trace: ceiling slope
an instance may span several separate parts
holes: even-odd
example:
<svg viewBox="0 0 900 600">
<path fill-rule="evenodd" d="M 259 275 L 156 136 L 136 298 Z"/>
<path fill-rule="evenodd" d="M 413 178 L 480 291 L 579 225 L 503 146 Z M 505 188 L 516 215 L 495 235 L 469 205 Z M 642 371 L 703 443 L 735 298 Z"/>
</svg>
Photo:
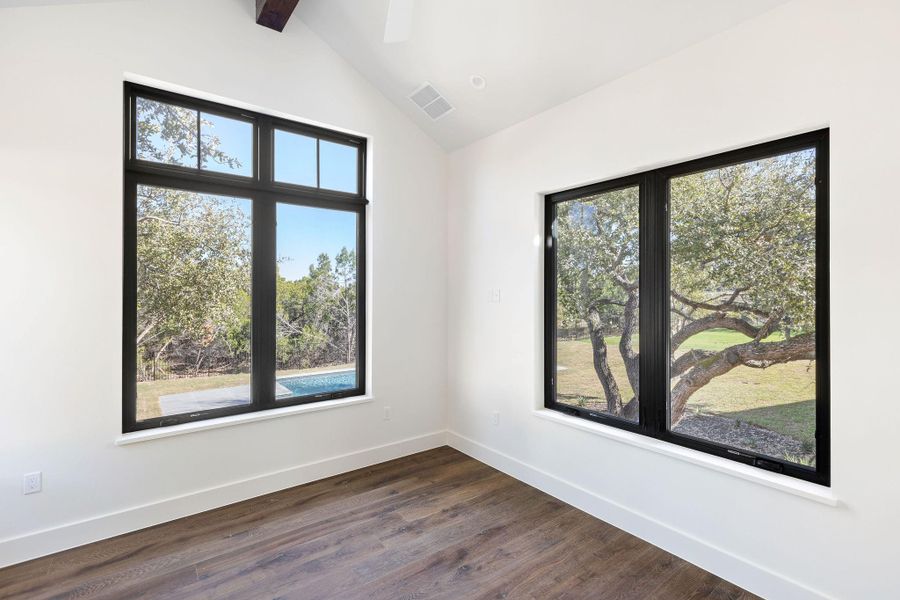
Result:
<svg viewBox="0 0 900 600">
<path fill-rule="evenodd" d="M 785 2 L 786 0 L 515 0 L 415 0 L 411 37 L 403 43 L 383 43 L 389 0 L 302 0 L 297 15 L 448 151 L 459 148 L 698 42 Z M 456 108 L 453 112 L 434 122 L 407 97 L 427 80 Z M 483 89 L 477 90 L 470 79 L 477 74 L 487 81 Z"/>
<path fill-rule="evenodd" d="M 447 150 L 457 149 L 523 120 L 725 30 L 790 0 L 545 0 L 413 0 L 412 23 L 408 40 L 384 44 L 385 24 L 390 0 L 302 0 L 295 14 L 369 80 L 423 130 Z M 435 121 L 408 98 L 427 81 L 454 108 Z M 52 5 L 116 0 L 0 0 L 0 7 Z M 237 3 L 227 3 L 223 8 L 234 9 Z M 482 78 L 475 86 L 472 77 Z"/>
</svg>

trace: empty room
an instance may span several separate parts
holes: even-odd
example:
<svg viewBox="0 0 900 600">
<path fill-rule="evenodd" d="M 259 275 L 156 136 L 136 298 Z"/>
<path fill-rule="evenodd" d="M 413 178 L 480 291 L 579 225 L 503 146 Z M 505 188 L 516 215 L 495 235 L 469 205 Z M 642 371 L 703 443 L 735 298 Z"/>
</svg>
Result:
<svg viewBox="0 0 900 600">
<path fill-rule="evenodd" d="M 0 0 L 0 599 L 286 599 L 891 600 L 900 598 L 900 467 L 897 463 L 900 217 L 896 178 L 900 168 L 900 0 Z"/>
</svg>

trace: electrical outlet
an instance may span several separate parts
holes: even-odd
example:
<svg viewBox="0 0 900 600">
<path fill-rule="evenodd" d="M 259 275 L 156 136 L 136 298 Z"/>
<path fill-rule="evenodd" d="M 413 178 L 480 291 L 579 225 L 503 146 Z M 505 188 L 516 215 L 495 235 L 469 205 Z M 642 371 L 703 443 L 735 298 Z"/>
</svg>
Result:
<svg viewBox="0 0 900 600">
<path fill-rule="evenodd" d="M 494 426 L 499 426 L 500 422 L 500 412 L 495 410 L 492 414 L 492 422 Z"/>
<path fill-rule="evenodd" d="M 391 420 L 391 407 L 385 405 L 384 409 L 383 420 L 387 421 Z"/>
<path fill-rule="evenodd" d="M 42 472 L 32 472 L 24 475 L 23 480 L 23 494 L 27 495 L 37 493 L 42 490 Z"/>
<path fill-rule="evenodd" d="M 489 303 L 498 304 L 501 302 L 501 288 L 491 288 L 489 295 Z"/>
</svg>

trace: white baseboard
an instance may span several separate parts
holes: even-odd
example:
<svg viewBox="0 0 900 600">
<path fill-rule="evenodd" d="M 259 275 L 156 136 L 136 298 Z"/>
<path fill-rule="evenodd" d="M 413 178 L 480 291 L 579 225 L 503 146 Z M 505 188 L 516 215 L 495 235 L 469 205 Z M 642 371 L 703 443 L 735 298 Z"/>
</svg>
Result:
<svg viewBox="0 0 900 600">
<path fill-rule="evenodd" d="M 0 568 L 67 549 L 130 532 L 280 490 L 402 457 L 446 444 L 519 480 L 647 541 L 727 580 L 765 598 L 807 600 L 819 600 L 831 598 L 825 594 L 638 512 L 632 510 L 586 489 L 452 431 L 441 431 L 297 466 L 163 500 L 118 511 L 0 541 Z"/>
<path fill-rule="evenodd" d="M 7 539 L 0 540 L 0 568 L 100 540 L 105 539 L 262 495 L 442 446 L 446 443 L 446 432 L 440 431 L 297 466 L 209 488 L 156 502 L 125 509 Z"/>
<path fill-rule="evenodd" d="M 830 596 L 713 545 L 644 514 L 639 513 L 586 489 L 452 431 L 447 431 L 447 444 L 456 449 L 517 479 L 673 554 L 764 598 L 800 600 L 823 600 Z"/>
</svg>

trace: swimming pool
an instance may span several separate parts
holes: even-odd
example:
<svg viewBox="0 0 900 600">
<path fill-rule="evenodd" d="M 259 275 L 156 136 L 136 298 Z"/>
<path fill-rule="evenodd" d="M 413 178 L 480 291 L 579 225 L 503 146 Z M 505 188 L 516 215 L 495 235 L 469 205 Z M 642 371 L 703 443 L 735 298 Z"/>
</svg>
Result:
<svg viewBox="0 0 900 600">
<path fill-rule="evenodd" d="M 348 390 L 356 387 L 356 373 L 354 369 L 284 377 L 277 378 L 277 399 L 284 399 L 289 397 L 313 395 Z"/>
</svg>

